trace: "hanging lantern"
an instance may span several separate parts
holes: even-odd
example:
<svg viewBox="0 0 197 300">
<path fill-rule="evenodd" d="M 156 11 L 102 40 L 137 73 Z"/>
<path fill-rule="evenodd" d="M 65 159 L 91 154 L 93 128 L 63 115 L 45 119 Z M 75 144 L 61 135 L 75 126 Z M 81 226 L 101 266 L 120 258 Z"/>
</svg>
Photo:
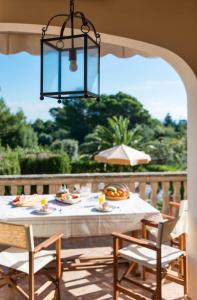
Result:
<svg viewBox="0 0 197 300">
<path fill-rule="evenodd" d="M 53 16 L 49 21 L 46 27 L 42 28 L 41 49 L 41 84 L 40 99 L 44 101 L 44 97 L 56 98 L 60 104 L 63 99 L 84 98 L 94 98 L 99 100 L 100 94 L 100 35 L 96 31 L 94 25 L 85 16 L 82 12 L 75 12 L 74 7 L 74 0 L 70 0 L 70 14 L 61 14 Z M 58 17 L 63 17 L 64 20 L 58 37 L 46 38 L 47 31 L 53 20 Z M 75 34 L 74 29 L 74 23 L 77 18 L 81 23 L 81 34 Z M 71 35 L 67 36 L 64 35 L 64 30 L 70 22 Z M 91 30 L 93 34 L 89 35 Z"/>
</svg>

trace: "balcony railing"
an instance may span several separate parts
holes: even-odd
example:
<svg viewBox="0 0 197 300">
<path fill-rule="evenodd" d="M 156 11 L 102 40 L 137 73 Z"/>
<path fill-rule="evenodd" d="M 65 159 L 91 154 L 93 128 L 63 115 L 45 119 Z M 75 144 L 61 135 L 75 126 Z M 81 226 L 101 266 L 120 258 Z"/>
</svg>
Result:
<svg viewBox="0 0 197 300">
<path fill-rule="evenodd" d="M 163 212 L 168 212 L 169 202 L 170 200 L 178 202 L 182 199 L 187 199 L 187 172 L 148 172 L 146 173 L 100 173 L 66 174 L 38 175 L 34 175 L 0 176 L 0 195 L 10 194 L 11 195 L 15 195 L 18 193 L 30 194 L 34 193 L 41 194 L 52 194 L 56 193 L 62 184 L 65 184 L 68 188 L 77 187 L 88 185 L 91 189 L 94 192 L 98 191 L 98 183 L 125 183 L 128 185 L 131 192 L 138 192 L 141 198 L 150 202 L 154 206 L 156 207 L 158 199 L 161 198 L 163 204 L 162 209 Z"/>
</svg>

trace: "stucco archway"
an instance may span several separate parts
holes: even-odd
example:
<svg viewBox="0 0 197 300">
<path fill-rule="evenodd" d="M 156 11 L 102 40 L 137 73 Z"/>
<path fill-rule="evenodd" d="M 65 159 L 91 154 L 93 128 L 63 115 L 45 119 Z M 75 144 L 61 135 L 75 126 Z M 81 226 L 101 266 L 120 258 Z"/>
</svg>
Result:
<svg viewBox="0 0 197 300">
<path fill-rule="evenodd" d="M 189 268 L 189 296 L 194 300 L 195 300 L 196 295 L 197 263 L 197 203 L 196 199 L 197 191 L 196 177 L 197 163 L 197 104 L 197 79 L 192 69 L 181 57 L 165 48 L 155 45 L 127 38 L 105 34 L 102 34 L 102 42 L 107 45 L 106 51 L 122 57 L 127 56 L 131 56 L 135 54 L 141 54 L 145 56 L 160 57 L 167 61 L 177 72 L 181 78 L 185 87 L 187 95 L 188 113 L 188 188 L 189 210 L 189 232 L 190 232 L 188 240 Z M 16 24 L 4 24 L 0 24 L 0 34 L 10 42 L 15 43 L 17 39 L 22 40 L 20 39 L 26 40 L 26 44 L 23 45 L 25 50 L 29 51 L 31 44 L 30 34 L 32 38 L 32 41 L 36 42 L 39 38 L 42 26 L 38 25 Z M 51 34 L 57 33 L 58 28 L 54 26 L 51 30 Z M 16 52 L 21 51 L 21 48 L 16 48 Z M 7 44 L 7 50 L 9 50 L 9 45 Z"/>
</svg>

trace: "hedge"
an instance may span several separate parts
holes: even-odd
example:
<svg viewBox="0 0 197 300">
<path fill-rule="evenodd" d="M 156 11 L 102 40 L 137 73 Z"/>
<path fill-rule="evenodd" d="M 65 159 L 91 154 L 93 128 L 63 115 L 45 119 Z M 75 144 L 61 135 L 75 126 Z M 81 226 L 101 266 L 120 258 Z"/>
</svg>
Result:
<svg viewBox="0 0 197 300">
<path fill-rule="evenodd" d="M 80 160 L 72 162 L 72 173 L 98 173 L 117 172 L 121 172 L 119 171 L 126 172 L 132 172 L 132 170 L 131 166 L 127 166 L 111 165 L 105 165 L 102 163 L 100 163 L 90 159 L 91 160 L 84 159 L 82 160 Z"/>
<path fill-rule="evenodd" d="M 52 174 L 69 173 L 71 172 L 71 168 L 70 161 L 67 155 L 65 154 L 42 153 L 41 153 L 37 154 L 30 154 L 25 156 L 20 159 L 21 173 L 22 174 Z"/>
<path fill-rule="evenodd" d="M 100 172 L 98 173 L 117 172 L 156 172 L 175 171 L 179 170 L 177 168 L 173 166 L 161 165 L 152 164 L 131 166 L 110 165 L 104 165 L 103 163 L 99 163 L 93 160 L 92 160 L 82 159 L 84 160 L 80 160 L 72 162 L 72 173 L 95 173 Z"/>
</svg>

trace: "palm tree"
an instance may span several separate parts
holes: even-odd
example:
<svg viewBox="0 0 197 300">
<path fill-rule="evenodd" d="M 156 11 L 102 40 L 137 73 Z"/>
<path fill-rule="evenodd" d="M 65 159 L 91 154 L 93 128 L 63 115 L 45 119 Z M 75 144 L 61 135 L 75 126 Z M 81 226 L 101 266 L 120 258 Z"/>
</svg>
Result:
<svg viewBox="0 0 197 300">
<path fill-rule="evenodd" d="M 118 116 L 115 116 L 111 118 L 108 118 L 108 125 L 109 126 L 105 127 L 101 125 L 96 126 L 95 130 L 90 134 L 86 135 L 85 141 L 81 146 L 81 150 L 85 151 L 83 152 L 94 154 L 99 151 L 105 149 L 118 145 L 123 144 L 131 146 L 137 146 L 135 145 L 139 143 L 140 138 L 138 134 L 138 130 L 137 129 L 131 130 L 129 130 L 129 119 L 122 116 L 116 117 Z"/>
</svg>

